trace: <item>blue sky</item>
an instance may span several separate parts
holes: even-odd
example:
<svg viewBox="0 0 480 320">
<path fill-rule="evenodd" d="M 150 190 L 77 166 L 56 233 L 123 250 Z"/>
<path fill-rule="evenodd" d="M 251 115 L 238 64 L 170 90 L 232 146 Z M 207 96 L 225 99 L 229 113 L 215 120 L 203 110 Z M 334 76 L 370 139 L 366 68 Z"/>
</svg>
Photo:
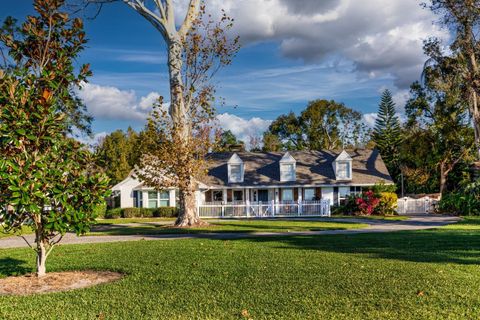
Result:
<svg viewBox="0 0 480 320">
<path fill-rule="evenodd" d="M 367 115 L 365 120 L 372 122 L 381 91 L 387 87 L 394 92 L 398 109 L 401 113 L 410 82 L 418 79 L 424 59 L 421 48 L 423 39 L 432 34 L 446 39 L 448 35 L 431 22 L 436 18 L 420 7 L 420 1 L 412 0 L 374 0 L 355 1 L 351 0 L 207 0 L 207 4 L 214 15 L 222 8 L 236 19 L 235 32 L 241 36 L 243 46 L 233 65 L 222 71 L 217 78 L 219 95 L 225 99 L 226 106 L 219 108 L 220 124 L 245 139 L 249 135 L 261 133 L 275 117 L 288 111 L 300 112 L 311 99 L 335 99 Z M 89 84 L 80 94 L 95 117 L 93 129 L 99 135 L 130 126 L 141 130 L 150 105 L 158 94 L 168 97 L 168 82 L 165 63 L 166 55 L 163 41 L 158 32 L 138 14 L 123 3 L 105 5 L 97 19 L 85 21 L 87 35 L 90 40 L 79 61 L 91 63 L 94 74 Z M 33 13 L 31 0 L 1 1 L 1 18 L 11 15 L 22 21 L 27 14 Z M 180 19 L 186 6 L 186 0 L 177 0 L 177 14 Z"/>
</svg>

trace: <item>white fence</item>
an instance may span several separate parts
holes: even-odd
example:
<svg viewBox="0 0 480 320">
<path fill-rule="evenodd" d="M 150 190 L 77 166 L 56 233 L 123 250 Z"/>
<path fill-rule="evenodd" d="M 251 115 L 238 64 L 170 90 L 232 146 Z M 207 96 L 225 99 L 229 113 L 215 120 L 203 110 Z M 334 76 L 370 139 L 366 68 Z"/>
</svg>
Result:
<svg viewBox="0 0 480 320">
<path fill-rule="evenodd" d="M 406 198 L 402 198 L 398 200 L 398 205 L 397 210 L 398 214 L 414 214 L 435 213 L 435 207 L 439 201 L 427 198 L 418 199 Z"/>
<path fill-rule="evenodd" d="M 330 216 L 330 204 L 329 200 L 321 200 L 319 201 L 304 201 L 260 202 L 235 202 L 231 203 L 213 202 L 208 202 L 198 206 L 200 217 L 214 217 L 219 218 L 242 217 L 291 217 L 314 216 Z"/>
</svg>

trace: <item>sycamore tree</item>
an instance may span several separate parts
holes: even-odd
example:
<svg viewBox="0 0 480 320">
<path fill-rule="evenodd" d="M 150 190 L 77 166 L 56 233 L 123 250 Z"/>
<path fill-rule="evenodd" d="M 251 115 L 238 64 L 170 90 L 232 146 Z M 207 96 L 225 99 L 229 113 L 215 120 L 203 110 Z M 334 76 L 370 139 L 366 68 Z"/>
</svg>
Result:
<svg viewBox="0 0 480 320">
<path fill-rule="evenodd" d="M 173 187 L 179 188 L 180 212 L 175 225 L 179 227 L 195 226 L 202 223 L 197 212 L 195 194 L 197 179 L 196 175 L 203 161 L 199 157 L 203 152 L 198 152 L 196 144 L 206 141 L 201 147 L 202 151 L 211 145 L 205 140 L 197 140 L 199 123 L 205 124 L 214 119 L 214 108 L 212 108 L 215 94 L 215 86 L 211 80 L 220 68 L 230 64 L 239 47 L 238 38 L 230 39 L 228 33 L 233 21 L 223 13 L 217 22 L 211 15 L 205 14 L 205 6 L 202 0 L 189 0 L 187 6 L 182 8 L 175 0 L 70 0 L 71 5 L 80 3 L 84 6 L 105 4 L 115 2 L 123 2 L 145 18 L 159 33 L 165 42 L 168 55 L 167 63 L 169 79 L 170 98 L 168 112 L 169 119 L 162 119 L 166 115 L 161 112 L 154 113 L 148 123 L 151 128 L 153 123 L 157 123 L 158 129 L 150 132 L 166 131 L 171 142 L 174 142 L 168 156 L 174 158 L 166 160 L 165 155 L 156 153 L 156 157 L 151 154 L 146 155 L 147 162 L 143 161 L 144 170 L 137 172 L 140 177 L 158 189 Z M 175 20 L 179 12 L 185 12 L 184 18 L 180 21 Z M 154 140 L 160 141 L 159 137 L 150 137 Z M 176 168 L 166 166 L 176 164 Z M 160 137 L 167 137 L 160 133 Z"/>
<path fill-rule="evenodd" d="M 46 259 L 66 232 L 85 233 L 94 221 L 94 208 L 102 203 L 108 192 L 108 179 L 94 167 L 90 152 L 78 142 L 67 135 L 81 115 L 81 106 L 73 91 L 91 74 L 87 65 L 82 66 L 75 72 L 74 62 L 86 42 L 81 19 L 71 20 L 68 15 L 60 11 L 63 0 L 34 0 L 34 6 L 38 15 L 28 17 L 20 28 L 9 18 L 0 33 L 0 43 L 5 60 L 0 72 L 0 175 L 0 223 L 7 232 L 21 231 L 22 226 L 30 226 L 35 234 L 35 244 L 27 242 L 37 255 L 37 277 L 45 276 L 46 270 Z"/>
</svg>

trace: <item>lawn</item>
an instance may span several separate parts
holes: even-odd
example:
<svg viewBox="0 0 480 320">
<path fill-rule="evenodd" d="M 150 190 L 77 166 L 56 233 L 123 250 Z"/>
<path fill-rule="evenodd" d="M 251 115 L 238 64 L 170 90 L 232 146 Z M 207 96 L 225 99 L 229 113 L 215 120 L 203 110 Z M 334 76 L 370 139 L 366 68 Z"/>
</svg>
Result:
<svg viewBox="0 0 480 320">
<path fill-rule="evenodd" d="M 374 234 L 257 238 L 230 241 L 201 239 L 166 241 L 145 241 L 103 244 L 59 246 L 51 255 L 48 266 L 49 271 L 96 269 L 125 272 L 126 277 L 119 282 L 71 292 L 25 297 L 0 297 L 0 319 L 248 319 L 372 319 L 478 319 L 480 315 L 480 236 L 478 219 L 466 219 L 459 224 L 436 230 Z M 2 249 L 0 253 L 0 277 L 32 271 L 34 261 L 32 251 L 27 249 Z"/>
<path fill-rule="evenodd" d="M 91 231 L 88 235 L 128 235 L 137 234 L 154 235 L 158 234 L 189 233 L 220 233 L 227 232 L 231 233 L 246 232 L 284 232 L 307 231 L 334 230 L 340 230 L 364 228 L 368 226 L 367 224 L 343 222 L 341 221 L 319 221 L 278 219 L 260 220 L 255 219 L 251 220 L 244 219 L 240 220 L 209 220 L 209 226 L 192 228 L 173 228 L 169 221 L 167 225 L 159 224 L 153 224 L 146 220 L 144 223 L 136 222 L 129 226 L 103 225 L 98 226 Z"/>
</svg>

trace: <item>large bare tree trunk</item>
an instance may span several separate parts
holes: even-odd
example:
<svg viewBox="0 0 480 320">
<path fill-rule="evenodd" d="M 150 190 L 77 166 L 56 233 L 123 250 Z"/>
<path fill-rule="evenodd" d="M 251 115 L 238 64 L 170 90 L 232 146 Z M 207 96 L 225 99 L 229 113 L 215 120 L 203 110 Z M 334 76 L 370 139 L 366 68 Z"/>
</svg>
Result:
<svg viewBox="0 0 480 320">
<path fill-rule="evenodd" d="M 188 144 L 191 134 L 191 123 L 188 111 L 188 107 L 185 103 L 184 90 L 184 86 L 182 76 L 182 64 L 183 66 L 182 54 L 184 49 L 182 41 L 178 38 L 173 38 L 170 42 L 168 48 L 168 62 L 170 82 L 171 103 L 169 112 L 173 122 L 175 134 L 179 135 L 179 141 L 186 144 L 186 148 L 188 148 Z M 180 185 L 188 187 L 179 189 L 180 197 L 180 212 L 175 224 L 177 227 L 189 227 L 203 224 L 198 213 L 196 202 L 194 177 L 188 177 L 188 181 L 180 181 Z"/>
<path fill-rule="evenodd" d="M 186 227 L 197 226 L 207 224 L 201 220 L 199 216 L 196 203 L 197 201 L 195 193 L 195 185 L 192 183 L 190 187 L 184 190 L 180 190 L 180 213 L 175 223 L 175 226 L 180 227 Z"/>
</svg>

